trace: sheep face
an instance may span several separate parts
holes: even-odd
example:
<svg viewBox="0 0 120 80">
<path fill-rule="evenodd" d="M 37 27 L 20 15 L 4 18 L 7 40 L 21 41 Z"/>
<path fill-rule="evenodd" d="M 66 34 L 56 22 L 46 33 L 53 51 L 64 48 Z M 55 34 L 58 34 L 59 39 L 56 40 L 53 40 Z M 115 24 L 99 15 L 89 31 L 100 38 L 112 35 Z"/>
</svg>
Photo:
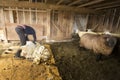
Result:
<svg viewBox="0 0 120 80">
<path fill-rule="evenodd" d="M 109 47 L 114 47 L 117 42 L 117 39 L 114 37 L 110 35 L 105 35 L 103 36 L 105 40 L 105 45 Z"/>
</svg>

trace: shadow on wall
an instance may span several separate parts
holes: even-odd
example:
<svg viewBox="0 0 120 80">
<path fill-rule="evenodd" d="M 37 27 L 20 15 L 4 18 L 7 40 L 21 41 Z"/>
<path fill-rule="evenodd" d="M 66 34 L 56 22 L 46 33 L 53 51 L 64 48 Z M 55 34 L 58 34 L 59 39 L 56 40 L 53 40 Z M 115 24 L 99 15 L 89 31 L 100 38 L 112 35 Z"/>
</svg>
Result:
<svg viewBox="0 0 120 80">
<path fill-rule="evenodd" d="M 117 38 L 117 42 L 113 50 L 112 55 L 114 55 L 116 59 L 118 59 L 120 63 L 120 37 L 115 37 Z"/>
</svg>

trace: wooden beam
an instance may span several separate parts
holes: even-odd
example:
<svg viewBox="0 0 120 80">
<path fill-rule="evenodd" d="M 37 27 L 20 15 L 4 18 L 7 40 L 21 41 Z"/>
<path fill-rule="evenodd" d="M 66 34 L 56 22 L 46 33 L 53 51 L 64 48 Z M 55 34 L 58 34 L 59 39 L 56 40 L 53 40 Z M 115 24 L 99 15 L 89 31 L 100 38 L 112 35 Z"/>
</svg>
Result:
<svg viewBox="0 0 120 80">
<path fill-rule="evenodd" d="M 69 4 L 67 5 L 70 6 L 71 6 L 81 1 L 82 0 L 77 0 L 73 2 Z"/>
<path fill-rule="evenodd" d="M 34 10 L 36 11 L 35 13 L 36 15 L 35 14 L 36 18 L 36 25 L 38 22 L 38 17 L 37 8 Z"/>
<path fill-rule="evenodd" d="M 1 2 L 0 3 L 0 7 L 14 7 L 27 8 L 33 8 L 42 9 L 46 9 L 57 10 L 70 11 L 80 13 L 94 13 L 95 11 L 91 9 L 84 8 L 80 8 L 65 6 L 66 5 L 63 6 L 59 5 L 55 5 L 43 3 L 36 3 L 24 2 L 20 1 L 22 2 L 12 1 L 13 2 L 9 1 L 3 1 Z"/>
<path fill-rule="evenodd" d="M 97 8 L 94 10 L 98 10 L 110 8 L 119 7 L 120 5 L 118 4 L 119 5 L 114 5 L 108 6 Z"/>
<path fill-rule="evenodd" d="M 91 5 L 102 2 L 103 1 L 105 0 L 97 0 L 93 1 L 83 4 L 77 7 L 82 7 L 86 6 Z"/>
<path fill-rule="evenodd" d="M 112 20 L 111 25 L 112 28 L 114 20 L 115 19 L 116 9 L 114 9 Z"/>
<path fill-rule="evenodd" d="M 57 5 L 61 4 L 63 1 L 64 0 L 61 0 L 57 2 Z"/>
<path fill-rule="evenodd" d="M 104 26 L 105 20 L 105 13 L 103 16 L 102 22 L 102 26 Z"/>
<path fill-rule="evenodd" d="M 31 8 L 29 8 L 29 10 L 30 16 L 29 14 L 30 18 L 30 24 L 32 24 L 32 19 Z"/>
<path fill-rule="evenodd" d="M 19 14 L 18 16 L 19 12 L 18 14 L 18 8 L 16 6 L 16 10 L 17 20 L 18 25 L 20 23 L 19 20 Z"/>
<path fill-rule="evenodd" d="M 29 2 L 32 2 L 32 0 L 29 0 Z"/>
<path fill-rule="evenodd" d="M 25 11 L 24 7 L 22 13 L 23 11 L 23 17 L 24 25 L 26 23 L 25 20 L 26 22 L 25 17 L 25 13 L 24 9 Z"/>
<path fill-rule="evenodd" d="M 120 20 L 120 15 L 116 24 L 116 28 L 119 33 L 119 28 Z"/>
<path fill-rule="evenodd" d="M 47 12 L 47 22 L 48 22 L 46 26 L 47 31 L 46 32 L 47 38 L 50 39 L 50 29 L 51 31 L 50 26 L 50 18 L 51 10 L 48 9 Z"/>
<path fill-rule="evenodd" d="M 30 12 L 45 12 L 46 13 L 48 11 L 44 10 L 36 10 L 38 11 L 34 10 L 30 10 L 32 11 Z M 26 12 L 24 11 L 28 12 L 31 11 L 29 10 L 24 8 L 22 9 L 18 9 L 18 12 L 19 11 L 23 11 Z M 17 10 L 16 8 L 14 9 L 15 8 L 11 8 L 12 12 L 13 10 Z M 4 10 L 10 10 L 8 8 L 4 8 Z M 37 8 L 36 7 L 36 9 L 37 9 Z"/>
<path fill-rule="evenodd" d="M 86 21 L 85 29 L 87 29 L 88 22 L 89 18 L 89 14 L 88 13 L 86 17 L 87 23 Z"/>
<path fill-rule="evenodd" d="M 47 3 L 47 0 L 44 0 L 45 3 Z"/>
<path fill-rule="evenodd" d="M 118 3 L 120 3 L 120 0 L 117 1 L 109 2 L 97 5 L 89 7 L 92 8 L 96 8 L 106 6 Z"/>
<path fill-rule="evenodd" d="M 108 29 L 109 28 L 110 16 L 111 10 L 109 10 L 106 15 L 106 25 L 105 23 L 106 28 L 104 29 Z"/>
<path fill-rule="evenodd" d="M 76 14 L 72 13 L 71 13 L 70 17 L 71 16 L 69 29 L 68 32 L 69 30 L 68 34 L 69 36 L 69 32 L 70 34 L 73 30 L 74 22 L 74 15 Z"/>
<path fill-rule="evenodd" d="M 14 23 L 14 18 L 13 20 L 14 16 L 13 18 L 13 12 L 9 6 L 9 11 L 10 23 Z"/>
<path fill-rule="evenodd" d="M 7 35 L 7 33 L 5 21 L 4 10 L 2 9 L 4 8 L 0 9 L 1 11 L 2 16 L 3 15 L 2 17 L 3 21 L 2 19 L 3 25 L 4 35 L 5 37 L 4 38 L 5 42 L 8 42 Z"/>
</svg>

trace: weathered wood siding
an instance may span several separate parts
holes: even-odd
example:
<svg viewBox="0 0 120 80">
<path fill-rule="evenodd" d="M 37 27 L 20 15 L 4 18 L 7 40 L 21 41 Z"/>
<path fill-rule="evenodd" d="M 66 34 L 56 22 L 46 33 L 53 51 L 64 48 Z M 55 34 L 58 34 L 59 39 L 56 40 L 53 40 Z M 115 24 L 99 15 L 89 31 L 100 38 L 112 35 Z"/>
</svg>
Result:
<svg viewBox="0 0 120 80">
<path fill-rule="evenodd" d="M 101 32 L 105 31 L 109 31 L 113 33 L 119 33 L 120 35 L 120 8 L 113 8 L 115 9 L 110 9 L 105 12 L 106 13 L 99 15 L 101 14 L 97 15 L 90 15 L 89 18 L 87 28 L 92 29 L 95 31 L 99 31 L 99 32 L 103 31 Z"/>
<path fill-rule="evenodd" d="M 0 18 L 1 16 L 0 23 L 1 23 L 0 26 L 2 28 L 5 30 L 5 34 L 6 40 L 19 40 L 18 36 L 15 31 L 15 27 L 19 24 L 25 24 L 30 26 L 34 28 L 36 32 L 37 36 L 37 40 L 42 40 L 40 39 L 46 38 L 50 40 L 59 40 L 70 39 L 71 37 L 72 30 L 73 28 L 73 24 L 74 16 L 72 12 L 61 11 L 57 11 L 57 13 L 54 11 L 48 10 L 50 9 L 40 10 L 36 8 L 17 8 L 7 7 L 5 8 L 0 8 Z"/>
<path fill-rule="evenodd" d="M 48 36 L 49 37 L 48 33 L 49 31 L 50 23 L 50 19 L 49 21 L 50 14 L 47 13 L 50 13 L 50 10 L 41 10 L 33 9 L 29 8 L 31 9 L 19 8 L 14 8 L 8 7 L 10 8 L 0 8 L 0 28 L 3 28 L 3 31 L 4 29 L 6 34 L 5 35 L 7 40 L 19 40 L 19 39 L 15 31 L 15 27 L 19 24 L 26 24 L 34 28 L 36 32 L 37 36 L 37 40 L 41 40 L 44 36 Z"/>
<path fill-rule="evenodd" d="M 52 11 L 51 18 L 51 38 L 57 40 L 62 40 L 71 38 L 72 29 L 73 29 L 74 16 L 72 12 L 58 11 Z"/>
<path fill-rule="evenodd" d="M 86 31 L 87 27 L 88 19 L 89 14 L 85 15 L 87 14 L 83 15 L 85 14 L 81 14 L 77 15 L 79 14 L 75 15 L 74 24 L 74 31 L 78 29 L 78 30 L 82 31 Z"/>
</svg>

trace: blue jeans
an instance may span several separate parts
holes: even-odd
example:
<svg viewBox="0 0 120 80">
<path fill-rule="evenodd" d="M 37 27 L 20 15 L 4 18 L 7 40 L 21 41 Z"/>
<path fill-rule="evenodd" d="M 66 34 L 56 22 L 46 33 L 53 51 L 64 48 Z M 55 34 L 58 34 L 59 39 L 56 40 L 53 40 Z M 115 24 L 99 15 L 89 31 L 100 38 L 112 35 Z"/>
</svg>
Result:
<svg viewBox="0 0 120 80">
<path fill-rule="evenodd" d="M 26 38 L 25 34 L 24 29 L 20 27 L 16 27 L 15 30 L 17 33 L 19 37 L 21 44 L 21 46 L 26 44 L 27 39 Z"/>
</svg>

